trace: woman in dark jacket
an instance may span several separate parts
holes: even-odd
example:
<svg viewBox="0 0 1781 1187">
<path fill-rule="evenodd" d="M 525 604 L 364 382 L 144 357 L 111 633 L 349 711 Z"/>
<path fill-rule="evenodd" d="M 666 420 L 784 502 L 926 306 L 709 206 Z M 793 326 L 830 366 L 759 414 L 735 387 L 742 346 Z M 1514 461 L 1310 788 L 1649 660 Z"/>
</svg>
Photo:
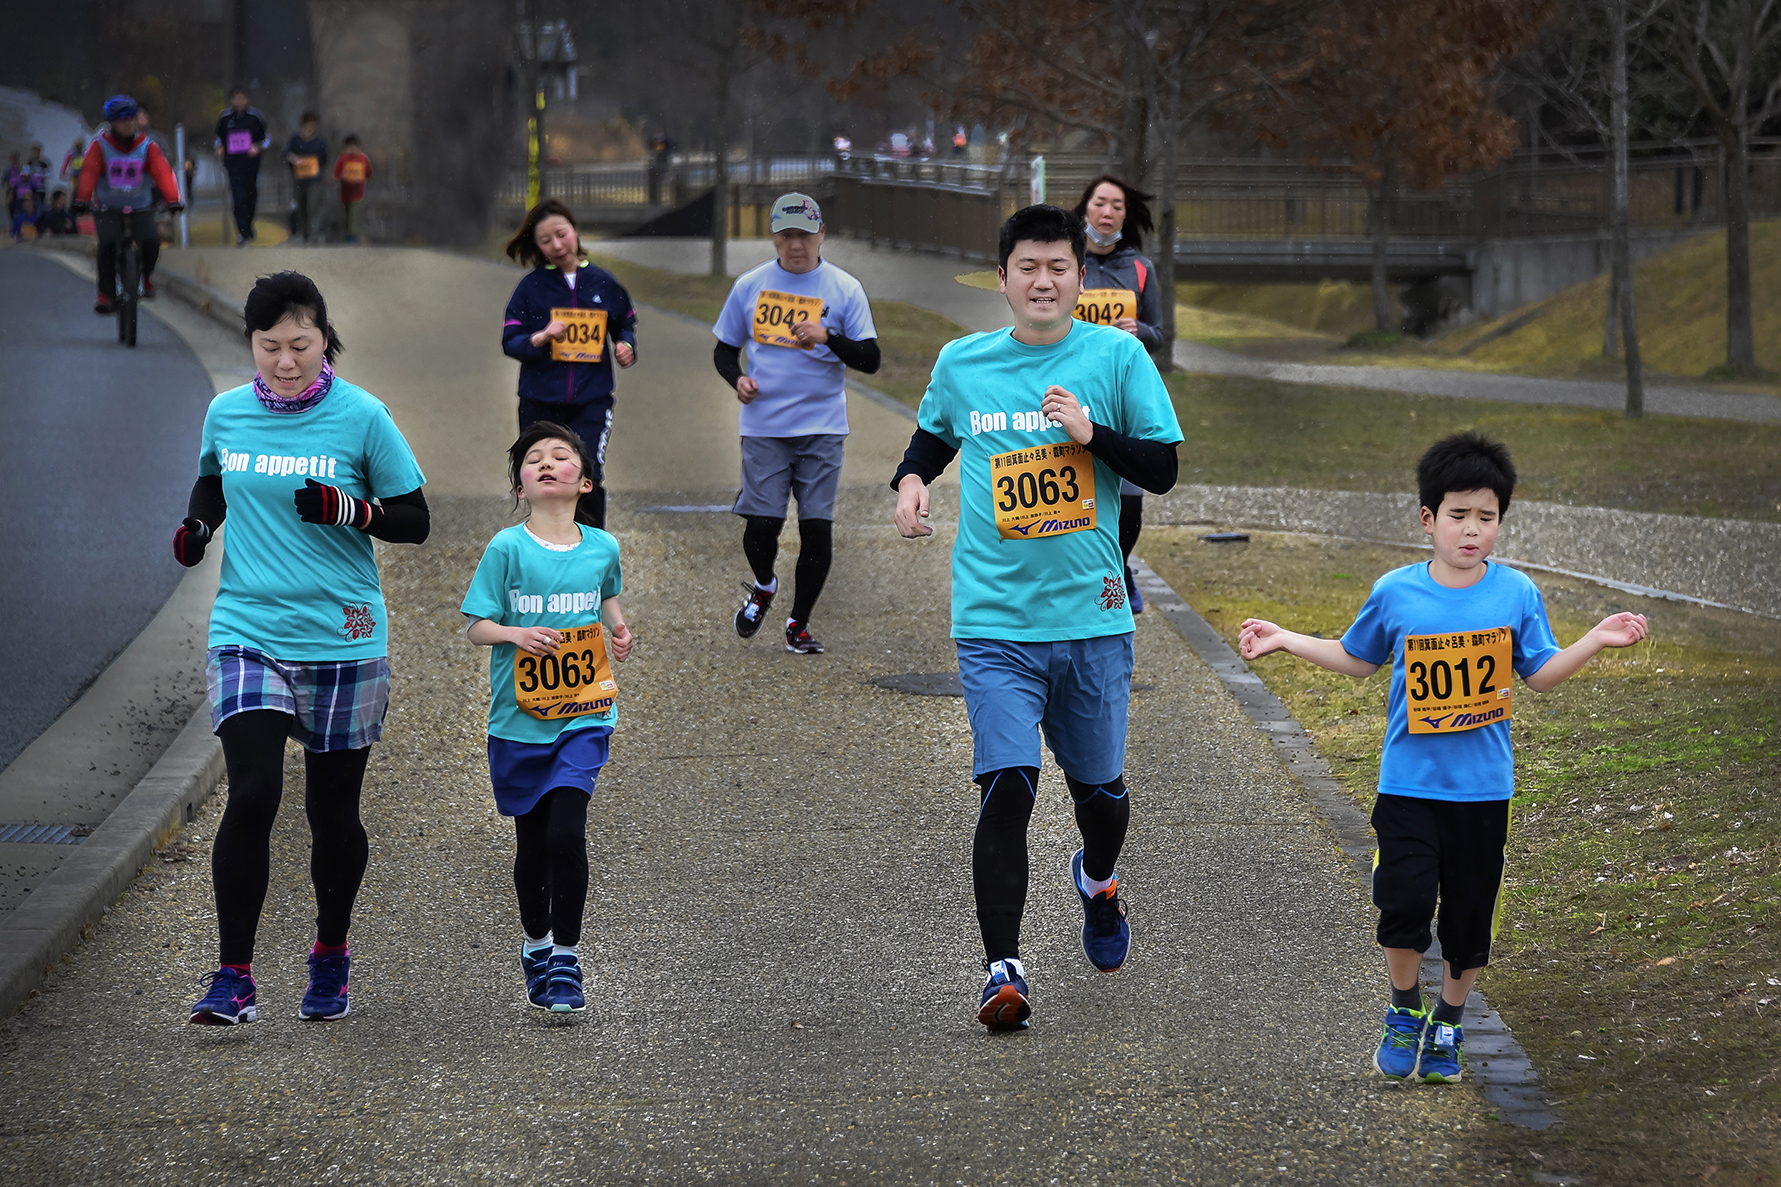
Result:
<svg viewBox="0 0 1781 1187">
<path fill-rule="evenodd" d="M 628 293 L 611 274 L 588 263 L 582 255 L 575 219 L 567 205 L 555 199 L 546 199 L 531 209 L 505 250 L 508 256 L 533 269 L 516 287 L 507 305 L 502 333 L 503 351 L 521 363 L 518 384 L 520 431 L 541 420 L 572 427 L 594 450 L 593 490 L 581 498 L 576 519 L 591 526 L 604 529 L 606 497 L 602 474 L 611 430 L 615 385 L 613 362 L 627 368 L 636 362 L 635 336 L 636 314 Z"/>
<path fill-rule="evenodd" d="M 1153 227 L 1148 205 L 1151 196 L 1108 174 L 1090 180 L 1073 212 L 1082 222 L 1089 242 L 1082 296 L 1076 316 L 1099 323 L 1114 325 L 1136 336 L 1150 352 L 1158 351 L 1164 343 L 1155 266 L 1140 252 L 1142 235 Z M 1142 528 L 1143 490 L 1133 483 L 1121 481 L 1120 544 L 1128 559 Z M 1124 573 L 1132 612 L 1140 613 L 1144 605 L 1128 564 Z"/>
</svg>

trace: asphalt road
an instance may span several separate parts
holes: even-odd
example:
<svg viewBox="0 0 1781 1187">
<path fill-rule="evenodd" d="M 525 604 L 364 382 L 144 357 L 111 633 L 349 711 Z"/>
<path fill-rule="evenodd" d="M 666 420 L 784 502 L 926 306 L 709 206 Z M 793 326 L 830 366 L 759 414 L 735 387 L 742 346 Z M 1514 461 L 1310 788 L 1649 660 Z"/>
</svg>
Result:
<svg viewBox="0 0 1781 1187">
<path fill-rule="evenodd" d="M 210 377 L 190 348 L 154 316 L 140 317 L 138 345 L 133 351 L 116 342 L 116 321 L 92 314 L 94 288 L 55 260 L 25 250 L 3 250 L 0 257 L 0 508 L 0 599 L 12 628 L 0 635 L 0 769 L 6 766 L 65 710 L 158 611 L 182 576 L 167 543 L 193 481 L 201 420 L 213 392 Z"/>
</svg>

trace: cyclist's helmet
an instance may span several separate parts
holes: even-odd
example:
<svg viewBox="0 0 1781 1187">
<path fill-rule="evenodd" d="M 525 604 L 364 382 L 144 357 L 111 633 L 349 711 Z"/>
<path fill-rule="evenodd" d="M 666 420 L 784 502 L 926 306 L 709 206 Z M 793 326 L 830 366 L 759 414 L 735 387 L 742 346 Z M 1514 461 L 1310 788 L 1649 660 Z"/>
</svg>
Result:
<svg viewBox="0 0 1781 1187">
<path fill-rule="evenodd" d="M 137 102 L 127 94 L 118 94 L 108 99 L 104 107 L 103 115 L 106 121 L 111 121 L 136 117 L 138 110 Z"/>
</svg>

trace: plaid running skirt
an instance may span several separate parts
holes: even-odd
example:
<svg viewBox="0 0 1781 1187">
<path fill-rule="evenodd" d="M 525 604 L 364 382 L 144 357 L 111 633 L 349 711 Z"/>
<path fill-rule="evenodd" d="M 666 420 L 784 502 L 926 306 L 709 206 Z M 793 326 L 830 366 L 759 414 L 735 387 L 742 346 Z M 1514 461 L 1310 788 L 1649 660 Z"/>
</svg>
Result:
<svg viewBox="0 0 1781 1187">
<path fill-rule="evenodd" d="M 236 713 L 267 709 L 292 716 L 289 736 L 311 752 L 361 749 L 380 739 L 389 698 L 390 668 L 386 657 L 354 661 L 304 663 L 279 661 L 255 649 L 234 644 L 208 650 L 206 680 L 213 730 Z"/>
</svg>

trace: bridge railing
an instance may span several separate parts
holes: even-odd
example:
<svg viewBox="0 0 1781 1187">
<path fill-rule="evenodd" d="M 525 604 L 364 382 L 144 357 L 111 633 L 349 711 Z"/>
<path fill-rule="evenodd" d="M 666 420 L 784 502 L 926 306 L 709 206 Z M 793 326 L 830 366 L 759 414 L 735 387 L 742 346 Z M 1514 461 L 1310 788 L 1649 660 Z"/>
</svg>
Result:
<svg viewBox="0 0 1781 1187">
<path fill-rule="evenodd" d="M 541 180 L 544 193 L 562 200 L 578 211 L 606 208 L 645 209 L 652 205 L 675 205 L 711 187 L 715 172 L 710 154 L 676 154 L 651 185 L 651 171 L 646 161 L 544 167 Z M 821 180 L 835 170 L 833 156 L 775 156 L 732 159 L 727 172 L 731 184 L 792 188 Z M 509 209 L 524 208 L 528 178 L 525 168 L 510 169 L 497 195 L 497 205 Z"/>
</svg>

